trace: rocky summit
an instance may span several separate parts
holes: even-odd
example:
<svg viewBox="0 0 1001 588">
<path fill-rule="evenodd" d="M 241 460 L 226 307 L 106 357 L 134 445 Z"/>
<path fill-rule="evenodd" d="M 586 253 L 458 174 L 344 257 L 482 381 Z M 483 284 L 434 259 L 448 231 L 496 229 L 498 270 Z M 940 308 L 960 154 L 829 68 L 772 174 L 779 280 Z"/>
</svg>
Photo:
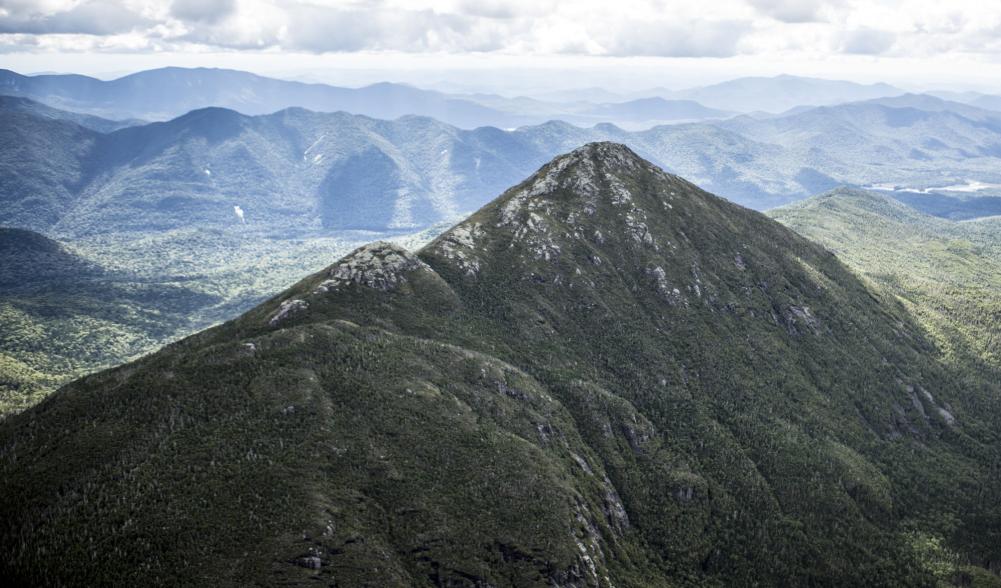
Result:
<svg viewBox="0 0 1001 588">
<path fill-rule="evenodd" d="M 599 586 L 744 585 L 934 585 L 941 581 L 940 557 L 955 557 L 986 579 L 1001 566 L 1001 474 L 998 467 L 998 382 L 957 377 L 901 303 L 854 275 L 829 251 L 764 216 L 724 201 L 648 163 L 622 145 L 597 142 L 560 156 L 416 253 L 381 242 L 364 247 L 237 319 L 183 340 L 135 362 L 70 383 L 36 407 L 0 423 L 0 576 L 22 583 L 57 585 Z"/>
</svg>

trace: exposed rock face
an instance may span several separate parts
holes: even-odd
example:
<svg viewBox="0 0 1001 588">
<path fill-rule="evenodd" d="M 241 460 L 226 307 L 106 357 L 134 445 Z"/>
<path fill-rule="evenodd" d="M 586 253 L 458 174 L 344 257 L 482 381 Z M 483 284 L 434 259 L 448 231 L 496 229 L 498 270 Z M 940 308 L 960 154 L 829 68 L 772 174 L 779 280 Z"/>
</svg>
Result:
<svg viewBox="0 0 1001 588">
<path fill-rule="evenodd" d="M 392 290 L 405 281 L 408 273 L 417 270 L 431 271 L 429 267 L 416 256 L 403 248 L 391 243 L 381 241 L 365 245 L 357 249 L 328 271 L 328 279 L 320 283 L 317 288 L 317 293 L 321 293 L 336 290 L 348 284 L 356 284 L 383 291 Z"/>
<path fill-rule="evenodd" d="M 269 321 L 269 326 L 277 326 L 293 316 L 307 309 L 309 305 L 306 301 L 299 299 L 290 299 L 282 302 L 277 310 L 272 316 Z"/>
<path fill-rule="evenodd" d="M 628 514 L 617 491 L 611 481 L 605 475 L 603 482 L 606 489 L 604 495 L 603 508 L 606 518 L 613 529 L 620 534 L 630 527 L 630 523 Z"/>
<path fill-rule="evenodd" d="M 813 334 L 817 334 L 820 329 L 820 322 L 812 312 L 810 308 L 806 306 L 790 306 L 784 316 L 785 322 L 787 329 L 791 335 L 797 335 L 807 331 Z"/>
<path fill-rule="evenodd" d="M 935 411 L 946 425 L 952 427 L 956 425 L 956 419 L 951 411 L 951 407 L 946 403 L 943 405 L 938 403 L 934 396 L 928 390 L 921 386 L 906 385 L 906 389 L 912 404 L 917 412 L 925 422 L 930 422 L 930 418 L 925 409 L 924 403 L 918 395 L 918 391 L 924 399 Z"/>
<path fill-rule="evenodd" d="M 437 245 L 443 256 L 456 262 L 466 275 L 474 276 L 480 271 L 480 259 L 475 250 L 477 243 L 477 239 L 483 236 L 484 232 L 480 223 L 472 222 L 467 222 L 457 226 L 444 235 Z"/>
<path fill-rule="evenodd" d="M 499 222 L 501 226 L 522 222 L 531 222 L 531 212 L 552 212 L 554 203 L 547 197 L 558 191 L 566 191 L 579 201 L 578 211 L 585 216 L 594 214 L 599 198 L 606 198 L 616 205 L 623 206 L 635 215 L 643 214 L 639 209 L 629 207 L 633 201 L 632 193 L 616 174 L 633 172 L 643 166 L 652 171 L 661 171 L 639 158 L 629 148 L 613 143 L 592 143 L 555 159 L 538 173 L 531 183 L 514 194 L 502 207 Z M 529 213 L 529 218 L 523 221 L 522 211 Z M 633 219 L 633 224 L 642 225 L 641 221 Z M 573 218 L 568 218 L 568 224 L 575 224 Z"/>
</svg>

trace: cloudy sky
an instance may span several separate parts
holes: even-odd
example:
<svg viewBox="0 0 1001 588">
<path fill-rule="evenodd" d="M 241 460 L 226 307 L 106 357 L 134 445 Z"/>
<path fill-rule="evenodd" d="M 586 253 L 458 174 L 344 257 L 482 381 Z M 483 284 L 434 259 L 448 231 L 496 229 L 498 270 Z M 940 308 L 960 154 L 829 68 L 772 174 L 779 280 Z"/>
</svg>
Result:
<svg viewBox="0 0 1001 588">
<path fill-rule="evenodd" d="M 991 90 L 1001 79 L 1001 3 L 985 0 L 713 0 L 700 2 L 665 0 L 103 0 L 0 0 L 0 66 L 26 72 L 71 70 L 105 77 L 166 64 L 232 67 L 344 83 L 366 83 L 378 79 L 497 88 L 544 83 L 564 87 L 590 85 L 685 86 L 740 75 L 786 73 L 901 83 L 919 87 L 958 86 Z"/>
</svg>

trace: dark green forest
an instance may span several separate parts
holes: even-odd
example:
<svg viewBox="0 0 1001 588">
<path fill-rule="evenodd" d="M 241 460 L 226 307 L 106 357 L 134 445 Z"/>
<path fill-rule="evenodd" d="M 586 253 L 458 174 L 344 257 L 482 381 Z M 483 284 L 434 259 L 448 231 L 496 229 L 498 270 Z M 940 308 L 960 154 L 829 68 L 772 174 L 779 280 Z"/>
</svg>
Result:
<svg viewBox="0 0 1001 588">
<path fill-rule="evenodd" d="M 599 142 L 560 157 L 415 253 L 382 241 L 361 248 L 238 318 L 177 342 L 137 361 L 74 381 L 31 409 L 0 422 L 0 511 L 1 574 L 25 583 L 77 585 L 154 585 L 527 586 L 725 586 L 736 585 L 997 586 L 1001 554 L 1001 393 L 992 346 L 971 342 L 992 329 L 969 312 L 919 308 L 935 300 L 937 276 L 896 287 L 830 244 L 817 244 L 761 214 L 733 205 L 651 165 L 620 145 Z M 991 254 L 971 240 L 983 277 L 989 281 Z M 975 259 L 957 248 L 955 263 Z"/>
</svg>

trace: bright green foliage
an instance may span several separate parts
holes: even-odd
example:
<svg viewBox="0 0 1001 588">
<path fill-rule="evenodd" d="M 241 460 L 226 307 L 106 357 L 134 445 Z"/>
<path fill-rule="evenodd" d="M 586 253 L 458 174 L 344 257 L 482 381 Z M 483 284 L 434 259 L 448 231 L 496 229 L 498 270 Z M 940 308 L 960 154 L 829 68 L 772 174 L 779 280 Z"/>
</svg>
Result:
<svg viewBox="0 0 1001 588">
<path fill-rule="evenodd" d="M 354 247 L 372 234 L 344 234 L 296 239 L 270 239 L 256 231 L 226 230 L 167 231 L 159 234 L 129 233 L 98 235 L 74 241 L 71 248 L 32 231 L 0 228 L 0 416 L 34 405 L 57 386 L 82 375 L 118 364 L 155 350 L 166 343 L 241 313 Z M 436 227 L 425 233 L 393 235 L 400 243 L 424 243 L 445 227 Z"/>
<path fill-rule="evenodd" d="M 25 582 L 100 585 L 552 586 L 791 585 L 934 586 L 950 564 L 980 583 L 1000 563 L 999 385 L 944 360 L 934 340 L 903 303 L 858 278 L 831 252 L 760 214 L 730 204 L 652 166 L 622 146 L 603 142 L 559 158 L 415 254 L 386 243 L 365 246 L 235 320 L 170 345 L 140 361 L 77 380 L 34 408 L 0 422 L 0 520 L 0 574 Z"/>
<path fill-rule="evenodd" d="M 769 211 L 770 216 L 836 252 L 849 266 L 890 292 L 929 330 L 948 358 L 974 370 L 977 359 L 1001 369 L 1001 216 L 957 222 L 923 214 L 883 196 L 859 190 L 839 189 L 803 202 Z"/>
<path fill-rule="evenodd" d="M 188 311 L 211 304 L 213 299 L 179 285 L 146 283 L 125 272 L 110 272 L 56 242 L 36 233 L 15 229 L 0 229 L 0 368 L 0 415 L 24 409 L 42 398 L 56 386 L 82 374 L 123 362 L 193 328 L 188 321 Z"/>
</svg>

